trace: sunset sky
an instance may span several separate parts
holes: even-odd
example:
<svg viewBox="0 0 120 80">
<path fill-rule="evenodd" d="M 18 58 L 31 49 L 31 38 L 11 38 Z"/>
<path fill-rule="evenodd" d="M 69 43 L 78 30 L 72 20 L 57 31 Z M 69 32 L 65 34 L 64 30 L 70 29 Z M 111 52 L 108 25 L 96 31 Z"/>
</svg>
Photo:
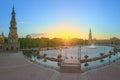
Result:
<svg viewBox="0 0 120 80">
<path fill-rule="evenodd" d="M 4 32 L 5 36 L 7 37 L 8 35 L 11 17 L 11 13 L 13 5 L 14 3 L 15 8 L 17 24 L 18 29 L 18 33 L 19 37 L 23 37 L 27 35 L 28 34 L 47 34 L 50 38 L 57 37 L 67 38 L 68 37 L 74 38 L 74 37 L 86 39 L 88 38 L 89 29 L 91 28 L 92 30 L 93 37 L 99 39 L 106 39 L 115 36 L 120 38 L 120 1 L 118 0 L 0 0 L 0 33 Z"/>
</svg>

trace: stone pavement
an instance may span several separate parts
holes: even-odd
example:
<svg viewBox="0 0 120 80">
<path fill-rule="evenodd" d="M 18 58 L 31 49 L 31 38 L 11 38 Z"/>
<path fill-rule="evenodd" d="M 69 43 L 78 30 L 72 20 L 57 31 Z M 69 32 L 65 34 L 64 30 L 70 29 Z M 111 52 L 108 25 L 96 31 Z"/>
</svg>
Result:
<svg viewBox="0 0 120 80">
<path fill-rule="evenodd" d="M 38 65 L 33 63 L 26 59 L 22 56 L 21 52 L 17 53 L 5 53 L 5 56 L 2 52 L 2 55 L 0 52 L 0 80 L 53 80 L 55 79 L 50 79 L 54 77 L 53 75 L 56 73 L 56 74 L 58 73 L 54 70 L 51 70 L 47 68 L 43 68 L 42 66 L 38 66 Z"/>
<path fill-rule="evenodd" d="M 62 73 L 58 72 L 55 70 L 41 66 L 32 62 L 31 62 L 25 58 L 24 57 L 21 52 L 17 52 L 19 53 L 0 53 L 0 80 L 120 80 L 120 60 L 116 61 L 118 62 L 113 63 L 110 65 L 97 69 L 90 70 L 86 72 L 81 74 L 79 73 Z"/>
</svg>

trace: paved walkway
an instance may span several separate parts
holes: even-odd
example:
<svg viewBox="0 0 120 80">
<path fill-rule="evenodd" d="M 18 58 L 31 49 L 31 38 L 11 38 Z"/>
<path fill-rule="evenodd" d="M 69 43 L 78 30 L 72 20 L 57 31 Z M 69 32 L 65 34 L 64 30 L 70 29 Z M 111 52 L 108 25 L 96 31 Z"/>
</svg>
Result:
<svg viewBox="0 0 120 80">
<path fill-rule="evenodd" d="M 0 80 L 120 80 L 120 60 L 108 66 L 103 67 L 98 69 L 94 69 L 81 74 L 79 73 L 60 73 L 52 69 L 48 68 L 46 68 L 37 64 L 33 63 L 26 59 L 24 57 L 21 52 L 17 53 L 0 53 Z"/>
</svg>

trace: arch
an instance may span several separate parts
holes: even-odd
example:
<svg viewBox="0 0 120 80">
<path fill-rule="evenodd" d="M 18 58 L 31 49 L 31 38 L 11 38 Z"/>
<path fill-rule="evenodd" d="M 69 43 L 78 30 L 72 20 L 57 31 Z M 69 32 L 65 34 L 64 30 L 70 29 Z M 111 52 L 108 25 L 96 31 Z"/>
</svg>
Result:
<svg viewBox="0 0 120 80">
<path fill-rule="evenodd" d="M 6 51 L 8 51 L 8 47 L 7 46 Z"/>
<path fill-rule="evenodd" d="M 18 48 L 15 49 L 18 51 Z"/>
<path fill-rule="evenodd" d="M 2 45 L 0 45 L 0 49 L 2 49 Z"/>
<path fill-rule="evenodd" d="M 14 50 L 14 48 L 15 47 L 11 46 L 11 50 Z"/>
</svg>

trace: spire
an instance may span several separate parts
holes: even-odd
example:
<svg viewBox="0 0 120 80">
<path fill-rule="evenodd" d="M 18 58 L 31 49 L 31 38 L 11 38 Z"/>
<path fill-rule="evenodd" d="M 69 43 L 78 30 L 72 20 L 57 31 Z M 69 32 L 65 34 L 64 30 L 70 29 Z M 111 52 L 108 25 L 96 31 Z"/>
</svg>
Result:
<svg viewBox="0 0 120 80">
<path fill-rule="evenodd" d="M 14 8 L 15 10 L 14 5 L 13 3 L 12 14 L 15 14 Z"/>
<path fill-rule="evenodd" d="M 15 15 L 14 4 L 13 6 L 11 15 L 10 28 L 12 28 L 17 29 L 16 24 L 16 18 L 15 17 L 16 13 Z"/>
<path fill-rule="evenodd" d="M 13 10 L 14 8 L 14 3 L 13 5 Z"/>
</svg>

